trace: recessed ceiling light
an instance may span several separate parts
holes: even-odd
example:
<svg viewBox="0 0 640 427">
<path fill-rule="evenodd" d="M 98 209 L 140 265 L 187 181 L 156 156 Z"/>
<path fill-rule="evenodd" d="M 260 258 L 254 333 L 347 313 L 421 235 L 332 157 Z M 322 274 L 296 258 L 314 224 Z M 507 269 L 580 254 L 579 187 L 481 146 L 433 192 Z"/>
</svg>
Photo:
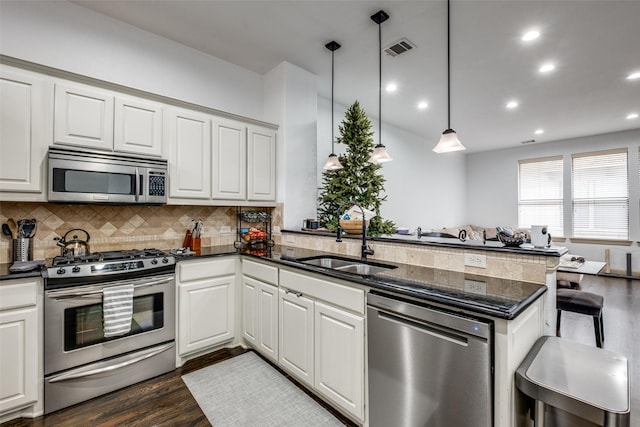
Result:
<svg viewBox="0 0 640 427">
<path fill-rule="evenodd" d="M 506 107 L 506 108 L 510 109 L 514 109 L 515 108 L 519 105 L 517 101 L 513 101 L 514 100 L 507 102 Z"/>
<path fill-rule="evenodd" d="M 536 129 L 534 133 L 537 135 L 543 134 L 544 132 L 544 130 L 542 129 Z"/>
<path fill-rule="evenodd" d="M 526 42 L 527 41 L 531 41 L 537 39 L 540 35 L 540 33 L 536 30 L 531 30 L 527 32 L 522 36 L 521 40 Z"/>
<path fill-rule="evenodd" d="M 394 83 L 389 83 L 388 85 L 387 83 L 386 90 L 388 92 L 393 92 L 397 90 L 397 85 Z"/>
<path fill-rule="evenodd" d="M 627 115 L 626 118 L 630 120 L 633 119 L 637 119 L 639 116 L 639 114 L 637 113 L 631 113 Z"/>
<path fill-rule="evenodd" d="M 425 101 L 421 101 L 417 104 L 417 108 L 420 109 L 426 109 L 428 107 L 428 103 Z"/>
<path fill-rule="evenodd" d="M 630 80 L 639 79 L 640 77 L 640 71 L 635 71 L 637 72 L 633 72 L 626 77 L 626 79 Z"/>
<path fill-rule="evenodd" d="M 554 70 L 555 69 L 555 65 L 551 63 L 548 63 L 543 65 L 539 68 L 539 72 L 543 73 L 547 73 Z"/>
</svg>

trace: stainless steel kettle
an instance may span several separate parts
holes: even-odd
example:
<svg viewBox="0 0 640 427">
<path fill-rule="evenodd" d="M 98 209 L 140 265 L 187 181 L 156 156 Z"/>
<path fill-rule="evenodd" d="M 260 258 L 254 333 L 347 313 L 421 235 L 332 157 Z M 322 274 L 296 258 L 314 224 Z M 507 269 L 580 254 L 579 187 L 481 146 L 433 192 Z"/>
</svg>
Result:
<svg viewBox="0 0 640 427">
<path fill-rule="evenodd" d="M 90 239 L 90 236 L 88 232 L 82 229 L 71 229 L 61 238 L 57 237 L 53 239 L 58 241 L 56 244 L 61 247 L 61 256 L 84 256 L 90 254 L 90 247 L 88 243 Z M 83 232 L 86 236 L 86 240 L 79 240 L 77 234 L 72 235 L 73 240 L 67 241 L 67 236 L 74 231 L 79 231 Z"/>
</svg>

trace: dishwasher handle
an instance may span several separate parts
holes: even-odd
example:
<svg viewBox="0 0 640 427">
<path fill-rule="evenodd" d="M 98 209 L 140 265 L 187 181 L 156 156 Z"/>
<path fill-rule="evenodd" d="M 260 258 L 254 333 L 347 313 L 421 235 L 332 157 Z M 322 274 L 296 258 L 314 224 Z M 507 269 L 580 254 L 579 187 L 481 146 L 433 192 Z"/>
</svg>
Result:
<svg viewBox="0 0 640 427">
<path fill-rule="evenodd" d="M 419 322 L 409 318 L 398 316 L 394 314 L 378 310 L 374 310 L 378 313 L 378 318 L 389 322 L 397 324 L 403 327 L 408 327 L 415 330 L 429 335 L 436 338 L 454 343 L 463 346 L 468 346 L 468 338 L 464 335 L 437 328 L 425 323 Z"/>
<path fill-rule="evenodd" d="M 416 322 L 437 325 L 450 330 L 454 333 L 460 333 L 474 336 L 485 339 L 491 339 L 493 331 L 493 321 L 489 319 L 481 318 L 460 312 L 455 312 L 432 306 L 423 305 L 391 296 L 370 292 L 367 296 L 367 305 L 372 308 L 377 309 L 404 319 L 409 318 Z"/>
</svg>

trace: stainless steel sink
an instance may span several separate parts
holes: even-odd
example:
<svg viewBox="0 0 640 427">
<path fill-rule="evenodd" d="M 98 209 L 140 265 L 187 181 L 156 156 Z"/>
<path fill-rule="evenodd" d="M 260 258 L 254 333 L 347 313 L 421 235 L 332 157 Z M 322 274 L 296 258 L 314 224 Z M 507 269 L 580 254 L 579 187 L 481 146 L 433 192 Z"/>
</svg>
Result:
<svg viewBox="0 0 640 427">
<path fill-rule="evenodd" d="M 352 273 L 360 275 L 373 275 L 396 268 L 398 267 L 393 266 L 387 266 L 358 263 L 335 268 L 335 269 L 343 272 Z"/>
<path fill-rule="evenodd" d="M 347 273 L 351 273 L 361 275 L 374 275 L 386 271 L 397 268 L 397 266 L 385 264 L 369 262 L 361 262 L 351 259 L 332 256 L 319 256 L 317 257 L 313 257 L 298 259 L 301 263 L 335 270 Z"/>
<path fill-rule="evenodd" d="M 318 266 L 326 268 L 335 269 L 353 264 L 354 264 L 355 260 L 343 259 L 335 257 L 313 257 L 311 258 L 301 259 L 300 262 L 310 265 Z"/>
</svg>

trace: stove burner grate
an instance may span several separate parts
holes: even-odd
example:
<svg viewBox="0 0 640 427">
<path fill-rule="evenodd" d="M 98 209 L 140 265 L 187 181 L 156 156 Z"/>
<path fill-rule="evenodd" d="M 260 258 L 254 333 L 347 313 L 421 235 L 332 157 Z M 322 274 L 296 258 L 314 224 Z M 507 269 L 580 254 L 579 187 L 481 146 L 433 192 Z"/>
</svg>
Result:
<svg viewBox="0 0 640 427">
<path fill-rule="evenodd" d="M 139 250 L 138 249 L 114 251 L 98 252 L 82 256 L 56 256 L 52 262 L 52 266 L 59 266 L 81 264 L 94 262 L 115 261 L 121 260 L 140 259 L 151 257 L 158 257 L 167 256 L 167 252 L 157 249 L 152 248 Z"/>
</svg>

